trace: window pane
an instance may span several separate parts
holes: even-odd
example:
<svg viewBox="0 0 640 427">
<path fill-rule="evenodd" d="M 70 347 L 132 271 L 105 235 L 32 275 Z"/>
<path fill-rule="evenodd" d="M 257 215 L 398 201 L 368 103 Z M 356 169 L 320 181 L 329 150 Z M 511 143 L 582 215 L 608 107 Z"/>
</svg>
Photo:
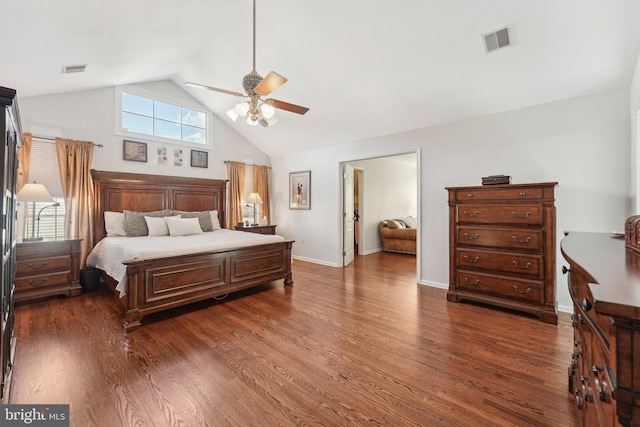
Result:
<svg viewBox="0 0 640 427">
<path fill-rule="evenodd" d="M 154 135 L 169 138 L 181 140 L 181 130 L 179 124 L 156 119 L 154 122 L 155 129 L 154 130 Z"/>
<path fill-rule="evenodd" d="M 205 129 L 197 128 L 189 126 L 182 126 L 182 140 L 202 144 L 206 144 L 206 133 Z"/>
<path fill-rule="evenodd" d="M 122 110 L 125 111 L 139 114 L 149 116 L 149 117 L 153 116 L 153 100 L 125 92 L 122 92 Z"/>
<path fill-rule="evenodd" d="M 184 108 L 182 110 L 182 123 L 185 125 L 189 125 L 202 128 L 206 128 L 206 117 L 205 113 Z"/>
<path fill-rule="evenodd" d="M 54 203 L 44 202 L 39 202 L 35 203 L 35 213 L 33 210 L 32 203 L 29 203 L 29 208 L 27 216 L 25 237 L 41 237 L 47 240 L 60 240 L 64 239 L 64 219 L 65 211 L 63 198 L 54 198 L 55 201 L 61 204 L 57 208 Z"/>
<path fill-rule="evenodd" d="M 151 135 L 153 135 L 153 123 L 151 117 L 146 117 L 134 114 L 123 112 L 122 115 L 122 128 L 125 130 Z"/>
<path fill-rule="evenodd" d="M 178 106 L 158 101 L 154 101 L 155 110 L 154 111 L 154 117 L 157 119 L 161 119 L 173 122 L 180 123 L 181 117 L 181 108 Z"/>
</svg>

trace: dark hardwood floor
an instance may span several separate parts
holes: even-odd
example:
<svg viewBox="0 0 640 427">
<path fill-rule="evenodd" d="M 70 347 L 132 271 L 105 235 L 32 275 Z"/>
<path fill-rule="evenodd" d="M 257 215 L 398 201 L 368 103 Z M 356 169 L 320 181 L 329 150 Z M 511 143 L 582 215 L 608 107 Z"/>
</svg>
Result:
<svg viewBox="0 0 640 427">
<path fill-rule="evenodd" d="M 479 306 L 446 302 L 446 290 L 416 285 L 414 256 L 380 253 L 357 258 L 352 266 L 342 269 L 295 261 L 293 267 L 294 286 L 285 288 L 279 281 L 221 302 L 208 301 L 147 318 L 142 329 L 124 335 L 122 309 L 110 291 L 103 289 L 72 298 L 53 298 L 17 305 L 15 332 L 18 344 L 9 403 L 53 404 L 70 403 L 70 426 L 285 426 L 289 425 L 356 426 L 575 426 L 574 404 L 567 390 L 567 370 L 572 350 L 572 330 L 568 314 L 561 313 L 557 327 L 523 315 Z M 561 276 L 557 286 L 567 286 Z"/>
</svg>

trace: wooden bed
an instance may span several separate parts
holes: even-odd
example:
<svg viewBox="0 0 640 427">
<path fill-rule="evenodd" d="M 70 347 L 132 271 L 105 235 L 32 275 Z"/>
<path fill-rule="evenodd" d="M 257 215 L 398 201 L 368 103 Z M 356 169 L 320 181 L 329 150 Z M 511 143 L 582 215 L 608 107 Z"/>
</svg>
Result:
<svg viewBox="0 0 640 427">
<path fill-rule="evenodd" d="M 127 273 L 127 293 L 120 299 L 125 307 L 125 333 L 140 327 L 142 318 L 146 315 L 263 284 L 275 280 L 284 279 L 284 285 L 292 285 L 291 262 L 291 251 L 293 240 L 250 247 L 152 259 L 138 259 L 125 262 Z M 226 180 L 218 180 L 98 171 L 91 170 L 95 193 L 95 212 L 94 245 L 106 236 L 104 217 L 104 211 L 121 212 L 125 210 L 144 212 L 166 209 L 186 211 L 218 211 L 220 225 L 225 228 L 226 190 Z M 115 291 L 116 281 L 103 273 L 103 279 Z"/>
</svg>

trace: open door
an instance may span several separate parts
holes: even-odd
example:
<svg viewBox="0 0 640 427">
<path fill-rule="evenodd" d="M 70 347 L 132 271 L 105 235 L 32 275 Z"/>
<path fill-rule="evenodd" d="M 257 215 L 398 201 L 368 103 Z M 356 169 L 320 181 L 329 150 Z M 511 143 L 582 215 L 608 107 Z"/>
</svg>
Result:
<svg viewBox="0 0 640 427">
<path fill-rule="evenodd" d="M 354 231 L 354 169 L 351 165 L 344 164 L 343 181 L 343 195 L 344 199 L 343 208 L 343 266 L 349 265 L 354 259 L 354 242 L 355 238 Z"/>
</svg>

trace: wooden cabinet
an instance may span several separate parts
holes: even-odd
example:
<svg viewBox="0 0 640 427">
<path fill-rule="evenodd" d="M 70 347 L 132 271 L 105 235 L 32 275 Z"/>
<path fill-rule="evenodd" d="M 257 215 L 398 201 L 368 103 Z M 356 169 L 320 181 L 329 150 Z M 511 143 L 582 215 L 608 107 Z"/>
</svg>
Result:
<svg viewBox="0 0 640 427">
<path fill-rule="evenodd" d="M 450 302 L 473 301 L 529 313 L 548 323 L 557 324 L 557 315 L 555 297 L 555 218 L 554 193 L 556 182 L 549 183 L 492 185 L 468 187 L 449 187 L 450 257 L 450 283 L 447 297 Z"/>
<path fill-rule="evenodd" d="M 15 300 L 18 301 L 47 296 L 58 295 L 74 296 L 82 293 L 79 278 L 80 239 L 69 239 L 71 240 L 26 242 L 17 244 L 16 253 L 16 259 Z"/>
<path fill-rule="evenodd" d="M 276 229 L 277 225 L 266 225 L 262 226 L 258 225 L 259 226 L 236 226 L 236 231 L 243 231 L 255 233 L 259 234 L 263 234 L 276 235 Z"/>
<path fill-rule="evenodd" d="M 1 239 L 2 257 L 0 263 L 0 277 L 2 282 L 0 288 L 1 316 L 0 355 L 1 382 L 0 387 L 0 398 L 5 405 L 8 401 L 15 345 L 15 340 L 13 336 L 14 314 L 15 243 L 16 215 L 16 194 L 17 149 L 22 143 L 22 135 L 16 91 L 11 89 L 0 87 L 0 104 L 2 108 L 0 115 L 0 131 L 2 140 L 0 156 L 4 159 L 1 164 L 2 171 L 0 175 L 3 179 L 2 190 L 2 197 L 0 197 L 0 210 L 2 214 L 2 235 Z"/>
<path fill-rule="evenodd" d="M 568 285 L 574 308 L 572 323 L 574 330 L 574 349 L 568 370 L 568 387 L 578 413 L 579 426 L 640 426 L 640 255 L 625 249 L 624 239 L 613 237 L 607 233 L 570 233 L 561 241 L 562 254 L 569 264 L 569 269 L 563 268 L 563 272 L 568 272 Z"/>
</svg>

